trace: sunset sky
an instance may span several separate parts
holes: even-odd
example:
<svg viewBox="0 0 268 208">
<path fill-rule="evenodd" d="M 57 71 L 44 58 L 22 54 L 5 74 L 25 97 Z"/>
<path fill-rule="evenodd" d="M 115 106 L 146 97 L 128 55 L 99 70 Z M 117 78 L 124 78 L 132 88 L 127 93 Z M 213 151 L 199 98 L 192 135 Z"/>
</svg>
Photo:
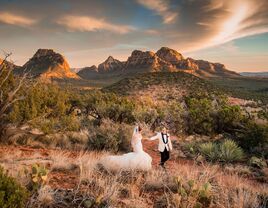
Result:
<svg viewBox="0 0 268 208">
<path fill-rule="evenodd" d="M 228 69 L 239 71 L 268 71 L 268 0 L 262 0 L 95 0 L 0 0 L 0 50 L 13 53 L 12 58 L 18 66 L 24 64 L 35 52 L 39 48 L 51 48 L 65 56 L 72 67 L 83 67 L 101 63 L 110 55 L 120 60 L 126 60 L 134 49 L 157 51 L 161 46 L 167 46 L 180 52 L 186 57 L 224 63 Z"/>
</svg>

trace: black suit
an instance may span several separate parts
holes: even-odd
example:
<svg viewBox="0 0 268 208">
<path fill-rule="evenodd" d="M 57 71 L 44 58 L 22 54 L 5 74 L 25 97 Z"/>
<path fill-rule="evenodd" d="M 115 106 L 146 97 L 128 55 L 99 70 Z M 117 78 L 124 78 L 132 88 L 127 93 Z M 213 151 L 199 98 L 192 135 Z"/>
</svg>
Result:
<svg viewBox="0 0 268 208">
<path fill-rule="evenodd" d="M 170 154 L 166 147 L 165 148 L 163 152 L 160 152 L 161 156 L 161 160 L 160 165 L 163 166 L 164 166 L 164 163 L 170 158 Z M 169 138 L 170 137 L 166 134 L 161 133 L 162 139 L 165 145 L 166 143 L 167 145 Z"/>
</svg>

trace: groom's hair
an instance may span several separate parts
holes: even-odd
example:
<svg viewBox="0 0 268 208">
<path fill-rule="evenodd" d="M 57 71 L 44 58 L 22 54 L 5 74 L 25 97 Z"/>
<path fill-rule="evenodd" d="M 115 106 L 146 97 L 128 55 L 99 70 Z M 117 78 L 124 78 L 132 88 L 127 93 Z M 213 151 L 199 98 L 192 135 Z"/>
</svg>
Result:
<svg viewBox="0 0 268 208">
<path fill-rule="evenodd" d="M 141 126 L 138 126 L 138 131 L 142 131 L 142 130 Z"/>
</svg>

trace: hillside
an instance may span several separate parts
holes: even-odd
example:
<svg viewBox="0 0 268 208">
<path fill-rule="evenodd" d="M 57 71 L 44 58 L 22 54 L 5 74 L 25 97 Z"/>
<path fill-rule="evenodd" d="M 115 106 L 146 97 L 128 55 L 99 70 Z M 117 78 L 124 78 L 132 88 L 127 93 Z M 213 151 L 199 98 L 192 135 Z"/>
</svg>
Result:
<svg viewBox="0 0 268 208">
<path fill-rule="evenodd" d="M 79 79 L 79 76 L 71 71 L 70 67 L 66 59 L 60 54 L 55 52 L 51 49 L 39 49 L 37 51 L 32 58 L 21 67 L 19 67 L 16 71 L 17 73 L 21 73 L 24 71 L 29 71 L 30 73 L 33 77 L 37 77 L 43 80 L 47 81 L 53 79 Z"/>
<path fill-rule="evenodd" d="M 135 76 L 123 79 L 118 82 L 102 89 L 105 91 L 112 92 L 121 95 L 146 95 L 150 97 L 156 97 L 162 99 L 166 98 L 167 99 L 180 99 L 184 95 L 191 93 L 202 93 L 211 92 L 217 89 L 211 84 L 205 80 L 190 74 L 183 72 L 172 72 L 174 73 L 166 72 L 160 72 L 156 73 L 139 74 Z"/>
<path fill-rule="evenodd" d="M 210 79 L 209 81 L 225 92 L 233 96 L 234 97 L 236 97 L 244 99 L 249 99 L 257 101 L 261 101 L 266 104 L 268 103 L 268 79 L 266 78 L 248 77 L 244 77 L 240 76 L 242 77 L 229 77 L 221 78 L 219 77 Z"/>
<path fill-rule="evenodd" d="M 263 79 L 240 77 L 215 77 L 208 79 L 203 79 L 193 75 L 183 72 L 175 72 L 171 73 L 167 72 L 160 72 L 156 73 L 137 74 L 136 76 L 125 78 L 109 86 L 103 88 L 102 90 L 116 93 L 120 95 L 145 95 L 150 97 L 167 98 L 179 98 L 184 95 L 190 93 L 211 93 L 211 92 L 228 94 L 230 96 L 248 100 L 262 101 L 264 104 L 268 103 L 268 98 L 267 87 L 268 81 L 267 79 Z"/>
</svg>

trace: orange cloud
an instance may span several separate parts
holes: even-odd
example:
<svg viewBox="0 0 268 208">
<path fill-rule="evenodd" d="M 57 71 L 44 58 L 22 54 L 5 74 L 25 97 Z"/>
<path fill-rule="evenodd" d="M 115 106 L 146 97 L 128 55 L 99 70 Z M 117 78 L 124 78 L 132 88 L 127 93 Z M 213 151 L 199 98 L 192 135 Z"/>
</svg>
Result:
<svg viewBox="0 0 268 208">
<path fill-rule="evenodd" d="M 168 0 L 145 0 L 147 1 L 141 0 L 137 0 L 138 3 L 149 9 L 154 11 L 158 14 L 163 18 L 163 22 L 166 24 L 174 23 L 175 20 L 178 15 L 177 13 L 170 11 L 169 2 Z"/>
<path fill-rule="evenodd" d="M 237 0 L 227 1 L 217 0 L 205 7 L 205 11 L 213 11 L 211 10 L 220 11 L 225 11 L 216 17 L 216 18 L 196 23 L 201 26 L 206 27 L 208 31 L 211 31 L 211 35 L 206 37 L 208 38 L 199 45 L 201 48 L 205 48 L 217 45 L 223 44 L 230 41 L 248 36 L 255 35 L 268 32 L 268 18 L 264 15 L 263 9 L 267 8 L 268 4 L 263 0 L 256 1 L 248 0 Z"/>
<path fill-rule="evenodd" d="M 7 12 L 0 12 L 0 22 L 2 22 L 8 24 L 22 26 L 30 26 L 36 23 L 37 21 L 27 17 L 23 16 L 21 16 Z"/>
<path fill-rule="evenodd" d="M 73 31 L 94 31 L 105 30 L 110 31 L 115 33 L 124 34 L 128 33 L 134 29 L 133 27 L 124 25 L 118 25 L 110 23 L 102 19 L 97 19 L 92 17 L 86 16 L 75 16 L 67 15 L 69 16 L 64 16 L 57 20 L 56 22 L 61 25 L 65 26 L 68 30 Z"/>
</svg>

